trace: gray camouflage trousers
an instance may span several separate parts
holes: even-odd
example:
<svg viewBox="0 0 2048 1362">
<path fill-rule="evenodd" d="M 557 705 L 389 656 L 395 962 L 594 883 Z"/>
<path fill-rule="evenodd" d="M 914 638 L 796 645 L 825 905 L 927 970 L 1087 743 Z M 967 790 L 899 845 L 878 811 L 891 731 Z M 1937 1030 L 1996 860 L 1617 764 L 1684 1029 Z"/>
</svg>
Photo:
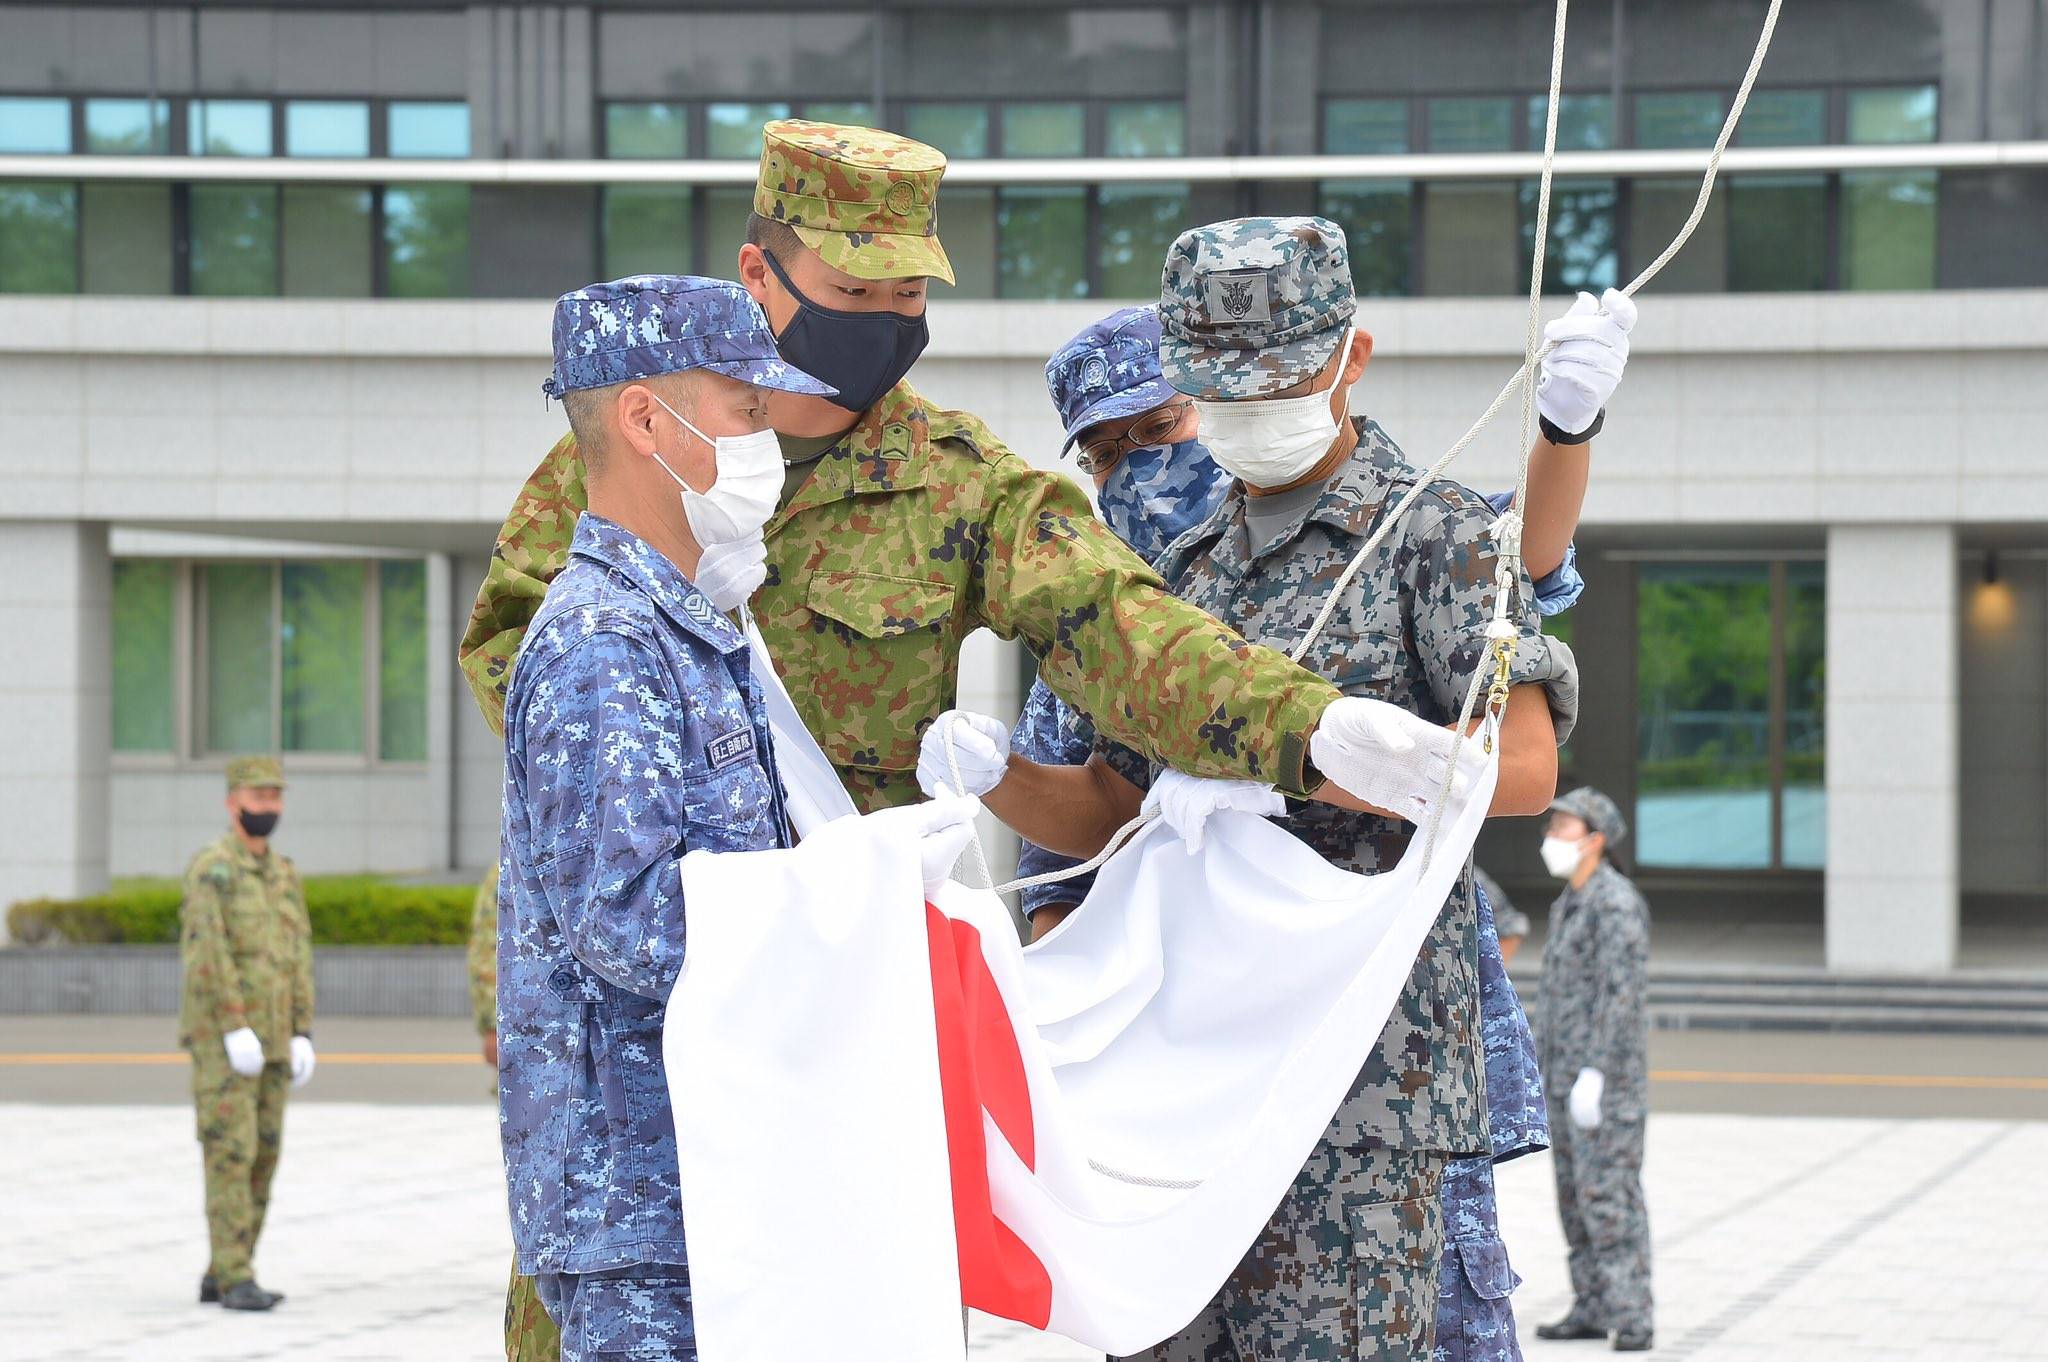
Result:
<svg viewBox="0 0 2048 1362">
<path fill-rule="evenodd" d="M 1645 1123 L 1642 1117 L 1607 1118 L 1592 1132 L 1574 1127 L 1563 1102 L 1550 1100 L 1551 1154 L 1560 1216 L 1569 1251 L 1569 1272 L 1575 1295 L 1572 1316 L 1595 1327 L 1650 1330 L 1653 1326 L 1650 1232 L 1641 1179 Z"/>
<path fill-rule="evenodd" d="M 1310 1157 L 1259 1238 L 1215 1297 L 1187 1327 L 1141 1356 L 1154 1362 L 1410 1362 L 1424 1362 L 1431 1357 L 1444 1238 L 1440 1185 L 1448 1156 L 1436 1151 L 1337 1147 L 1323 1143 Z"/>
</svg>

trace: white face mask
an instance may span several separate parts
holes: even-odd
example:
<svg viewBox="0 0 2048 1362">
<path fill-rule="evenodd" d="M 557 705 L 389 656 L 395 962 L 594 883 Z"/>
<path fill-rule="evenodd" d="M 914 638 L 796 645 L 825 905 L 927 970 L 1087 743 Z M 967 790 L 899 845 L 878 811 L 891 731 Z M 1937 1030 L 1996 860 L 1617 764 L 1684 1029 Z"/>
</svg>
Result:
<svg viewBox="0 0 2048 1362">
<path fill-rule="evenodd" d="M 734 436 L 709 437 L 656 395 L 655 400 L 688 430 L 714 448 L 715 476 L 712 488 L 702 494 L 689 486 L 657 453 L 656 460 L 682 490 L 682 502 L 691 531 L 701 547 L 739 542 L 756 536 L 775 512 L 783 485 L 784 467 L 778 439 L 772 429 Z"/>
<path fill-rule="evenodd" d="M 1330 411 L 1330 391 L 1326 389 L 1297 397 L 1217 401 L 1196 399 L 1200 422 L 1199 439 L 1220 466 L 1249 485 L 1260 487 L 1284 486 L 1305 477 L 1327 453 L 1339 434 L 1339 418 Z M 1348 356 L 1353 329 L 1348 327 L 1336 353 Z"/>
<path fill-rule="evenodd" d="M 1547 870 L 1554 877 L 1561 879 L 1570 879 L 1576 872 L 1582 860 L 1584 844 L 1583 840 L 1575 841 L 1547 835 L 1542 841 L 1540 853 Z"/>
</svg>

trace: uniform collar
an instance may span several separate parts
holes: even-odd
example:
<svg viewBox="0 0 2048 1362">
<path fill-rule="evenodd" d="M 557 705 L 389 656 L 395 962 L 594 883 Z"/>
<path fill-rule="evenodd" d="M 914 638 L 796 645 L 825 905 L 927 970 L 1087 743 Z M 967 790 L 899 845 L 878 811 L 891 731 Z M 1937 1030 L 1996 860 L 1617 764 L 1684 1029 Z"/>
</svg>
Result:
<svg viewBox="0 0 2048 1362">
<path fill-rule="evenodd" d="M 571 557 L 580 556 L 603 565 L 641 591 L 677 626 L 726 655 L 746 647 L 746 640 L 735 625 L 706 598 L 668 558 L 636 535 L 599 514 L 586 510 L 578 519 L 570 548 Z"/>
<path fill-rule="evenodd" d="M 931 437 L 927 403 L 903 380 L 860 416 L 860 420 L 835 444 L 819 456 L 811 475 L 768 523 L 765 533 L 772 538 L 794 516 L 814 507 L 866 494 L 896 492 L 929 484 Z"/>
</svg>

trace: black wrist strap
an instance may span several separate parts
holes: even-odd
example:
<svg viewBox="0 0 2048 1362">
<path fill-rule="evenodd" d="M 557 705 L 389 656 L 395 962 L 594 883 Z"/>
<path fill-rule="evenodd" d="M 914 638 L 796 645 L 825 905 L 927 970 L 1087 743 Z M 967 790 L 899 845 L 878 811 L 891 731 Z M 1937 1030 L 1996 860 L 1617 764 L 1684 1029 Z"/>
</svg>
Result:
<svg viewBox="0 0 2048 1362">
<path fill-rule="evenodd" d="M 1539 429 L 1545 440 L 1560 446 L 1575 446 L 1590 442 L 1603 428 L 1606 414 L 1604 406 L 1596 415 L 1591 425 L 1581 432 L 1574 434 L 1564 432 L 1547 418 L 1539 415 Z"/>
</svg>

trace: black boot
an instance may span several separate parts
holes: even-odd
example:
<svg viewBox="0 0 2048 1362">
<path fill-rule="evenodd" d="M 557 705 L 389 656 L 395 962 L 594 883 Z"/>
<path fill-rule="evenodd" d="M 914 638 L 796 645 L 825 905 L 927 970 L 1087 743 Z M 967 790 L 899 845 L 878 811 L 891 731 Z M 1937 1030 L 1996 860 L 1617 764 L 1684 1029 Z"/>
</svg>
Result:
<svg viewBox="0 0 2048 1362">
<path fill-rule="evenodd" d="M 283 1299 L 282 1295 L 264 1290 L 252 1280 L 244 1280 L 230 1285 L 221 1292 L 220 1301 L 222 1307 L 229 1310 L 250 1311 L 268 1311 Z"/>
<path fill-rule="evenodd" d="M 1653 1332 L 1648 1328 L 1625 1328 L 1617 1331 L 1613 1345 L 1614 1351 L 1629 1352 L 1650 1351 L 1653 1346 Z"/>
<path fill-rule="evenodd" d="M 1553 1323 L 1540 1324 L 1535 1331 L 1539 1339 L 1554 1341 L 1604 1340 L 1608 1337 L 1609 1330 L 1587 1323 L 1575 1313 L 1568 1313 L 1564 1319 Z"/>
<path fill-rule="evenodd" d="M 201 1277 L 198 1294 L 198 1302 L 204 1304 L 217 1304 L 220 1300 L 220 1293 L 217 1280 L 213 1273 L 209 1271 Z"/>
</svg>

